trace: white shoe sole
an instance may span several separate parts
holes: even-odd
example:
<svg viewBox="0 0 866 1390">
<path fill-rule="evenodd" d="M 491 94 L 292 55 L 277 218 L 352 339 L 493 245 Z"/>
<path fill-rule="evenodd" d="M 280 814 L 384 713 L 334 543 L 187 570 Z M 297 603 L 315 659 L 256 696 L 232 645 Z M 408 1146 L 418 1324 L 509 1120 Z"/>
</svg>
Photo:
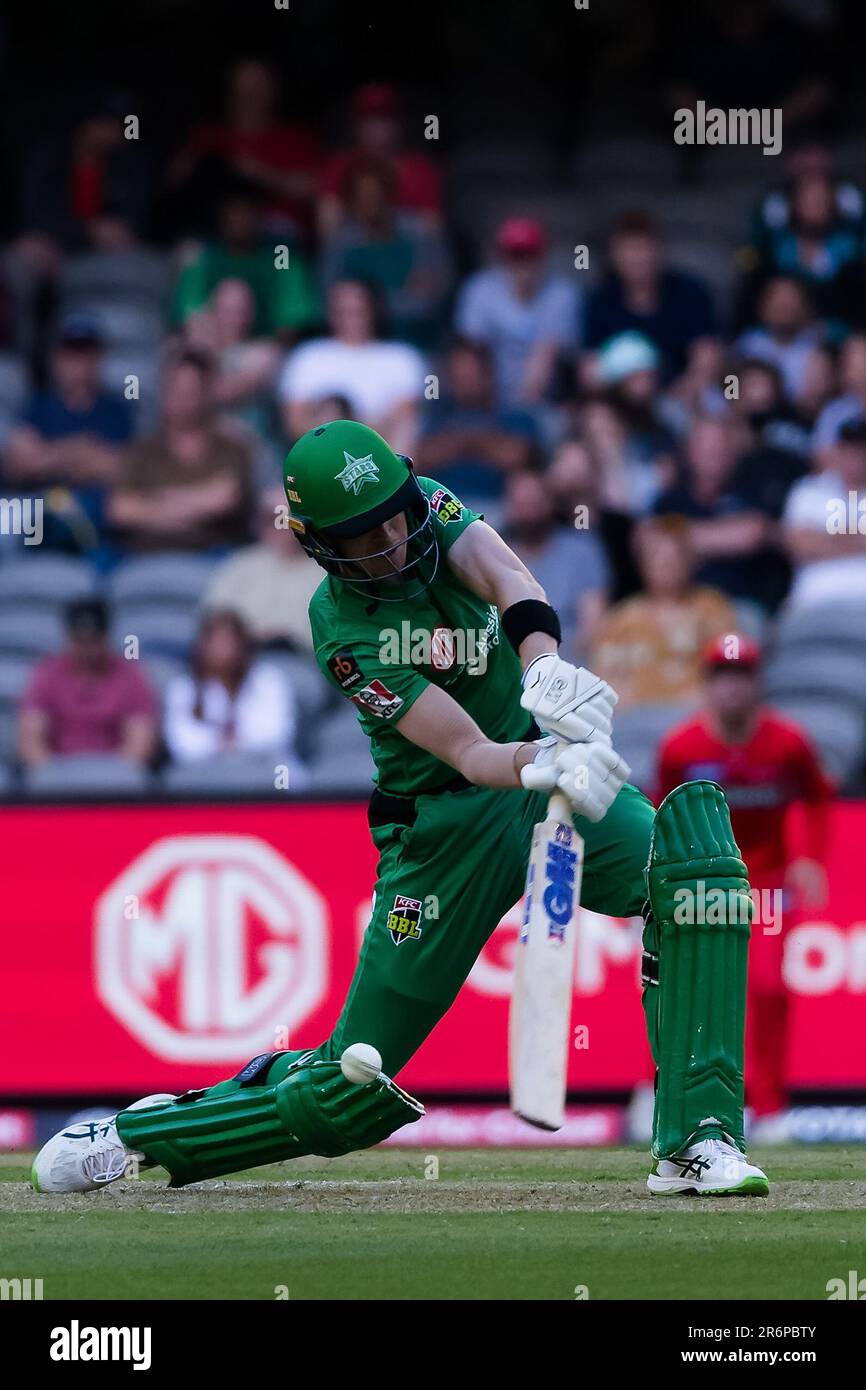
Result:
<svg viewBox="0 0 866 1390">
<path fill-rule="evenodd" d="M 710 1186 L 695 1182 L 677 1178 L 664 1178 L 651 1173 L 647 1180 L 648 1191 L 653 1195 L 661 1196 L 682 1194 L 700 1196 L 752 1196 L 767 1197 L 769 1193 L 769 1181 L 764 1175 L 750 1175 L 733 1184 Z"/>
</svg>

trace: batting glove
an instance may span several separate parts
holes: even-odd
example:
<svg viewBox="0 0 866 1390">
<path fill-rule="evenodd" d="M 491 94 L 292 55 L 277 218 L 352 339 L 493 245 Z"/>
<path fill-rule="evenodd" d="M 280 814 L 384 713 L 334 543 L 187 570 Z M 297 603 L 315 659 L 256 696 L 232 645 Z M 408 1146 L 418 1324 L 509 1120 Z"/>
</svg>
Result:
<svg viewBox="0 0 866 1390">
<path fill-rule="evenodd" d="M 534 760 L 521 769 L 521 783 L 527 790 L 562 791 L 577 814 L 593 822 L 601 821 L 630 774 L 630 768 L 607 741 L 597 740 L 588 743 L 570 744 L 555 738 L 540 740 Z"/>
<path fill-rule="evenodd" d="M 613 710 L 618 698 L 614 690 L 602 679 L 584 668 L 576 667 L 551 652 L 534 659 L 524 671 L 521 706 L 532 714 L 541 729 L 571 743 L 611 739 Z"/>
</svg>

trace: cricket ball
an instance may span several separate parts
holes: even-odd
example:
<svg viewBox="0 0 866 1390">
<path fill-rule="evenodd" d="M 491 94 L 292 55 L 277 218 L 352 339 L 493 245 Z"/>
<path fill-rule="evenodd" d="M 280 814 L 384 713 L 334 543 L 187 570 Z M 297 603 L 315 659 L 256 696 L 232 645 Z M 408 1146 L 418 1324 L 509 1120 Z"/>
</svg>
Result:
<svg viewBox="0 0 866 1390">
<path fill-rule="evenodd" d="M 350 1082 L 357 1085 L 363 1085 L 375 1080 L 382 1068 L 382 1057 L 376 1048 L 369 1044 L 355 1043 L 346 1048 L 341 1057 L 340 1064 L 344 1077 Z"/>
</svg>

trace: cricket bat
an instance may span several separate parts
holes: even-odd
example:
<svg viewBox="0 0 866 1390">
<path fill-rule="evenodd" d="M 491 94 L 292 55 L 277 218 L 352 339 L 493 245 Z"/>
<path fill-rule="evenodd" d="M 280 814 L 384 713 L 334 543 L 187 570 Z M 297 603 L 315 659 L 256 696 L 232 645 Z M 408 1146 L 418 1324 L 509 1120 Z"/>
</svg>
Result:
<svg viewBox="0 0 866 1390">
<path fill-rule="evenodd" d="M 535 826 L 527 874 L 523 922 L 516 949 L 509 1027 L 509 1056 L 511 1109 L 527 1122 L 547 1130 L 558 1130 L 564 1122 L 577 925 L 585 844 L 573 827 L 569 802 L 561 792 L 554 792 L 549 799 L 547 817 Z"/>
</svg>

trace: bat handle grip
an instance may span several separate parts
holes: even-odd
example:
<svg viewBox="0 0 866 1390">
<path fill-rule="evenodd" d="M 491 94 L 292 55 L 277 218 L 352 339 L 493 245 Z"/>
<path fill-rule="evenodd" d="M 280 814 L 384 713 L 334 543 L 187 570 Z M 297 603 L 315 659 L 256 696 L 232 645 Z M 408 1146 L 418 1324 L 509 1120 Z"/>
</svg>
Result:
<svg viewBox="0 0 866 1390">
<path fill-rule="evenodd" d="M 548 819 L 561 821 L 568 825 L 572 824 L 572 809 L 568 798 L 560 791 L 556 790 L 550 796 L 548 804 Z"/>
</svg>

